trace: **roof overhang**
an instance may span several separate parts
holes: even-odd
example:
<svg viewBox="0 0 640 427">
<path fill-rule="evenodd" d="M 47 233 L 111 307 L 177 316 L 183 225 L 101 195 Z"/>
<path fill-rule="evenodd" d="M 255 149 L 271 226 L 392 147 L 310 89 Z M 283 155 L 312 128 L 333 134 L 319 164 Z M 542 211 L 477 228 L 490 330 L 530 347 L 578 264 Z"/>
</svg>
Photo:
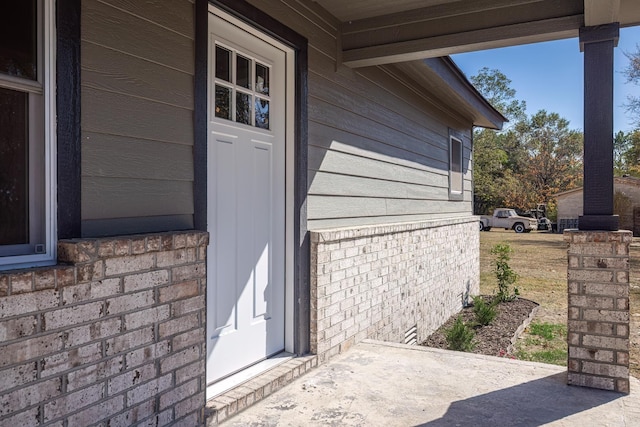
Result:
<svg viewBox="0 0 640 427">
<path fill-rule="evenodd" d="M 619 22 L 621 27 L 640 25 L 640 1 L 636 0 L 392 0 L 314 0 L 340 22 L 340 53 L 344 64 L 353 67 L 358 67 L 412 61 L 472 51 L 575 37 L 581 27 Z"/>
<path fill-rule="evenodd" d="M 489 103 L 472 85 L 453 61 L 448 57 L 441 57 L 395 64 L 391 66 L 410 79 L 414 81 L 432 96 L 441 101 L 439 105 L 446 105 L 449 113 L 463 118 L 472 122 L 476 126 L 499 130 L 508 120 Z"/>
</svg>

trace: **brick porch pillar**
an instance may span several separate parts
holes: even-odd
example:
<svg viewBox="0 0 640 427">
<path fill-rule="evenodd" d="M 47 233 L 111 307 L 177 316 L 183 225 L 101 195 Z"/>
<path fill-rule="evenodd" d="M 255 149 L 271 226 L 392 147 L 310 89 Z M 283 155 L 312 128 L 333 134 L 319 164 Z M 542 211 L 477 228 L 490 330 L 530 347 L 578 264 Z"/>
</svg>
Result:
<svg viewBox="0 0 640 427">
<path fill-rule="evenodd" d="M 589 231 L 565 230 L 564 239 L 569 243 L 568 262 L 568 384 L 610 390 L 629 394 L 629 248 L 633 234 L 629 231 Z"/>
</svg>

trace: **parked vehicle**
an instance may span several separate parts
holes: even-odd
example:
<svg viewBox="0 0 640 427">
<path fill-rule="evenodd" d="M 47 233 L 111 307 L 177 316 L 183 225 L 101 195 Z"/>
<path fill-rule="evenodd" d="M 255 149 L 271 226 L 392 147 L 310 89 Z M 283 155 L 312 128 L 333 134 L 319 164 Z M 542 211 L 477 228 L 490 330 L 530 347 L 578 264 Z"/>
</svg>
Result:
<svg viewBox="0 0 640 427">
<path fill-rule="evenodd" d="M 503 228 L 507 230 L 512 229 L 517 233 L 529 232 L 537 229 L 538 223 L 538 219 L 519 216 L 514 209 L 504 208 L 498 208 L 494 210 L 493 216 L 481 216 L 480 221 L 480 231 L 488 231 L 492 228 Z"/>
<path fill-rule="evenodd" d="M 544 230 L 551 231 L 552 229 L 552 223 L 549 219 L 545 217 L 542 217 L 537 219 L 538 223 L 537 228 L 539 230 Z"/>
<path fill-rule="evenodd" d="M 547 218 L 546 213 L 546 204 L 537 204 L 536 209 L 532 209 L 525 214 L 525 216 L 531 216 L 537 219 L 538 223 L 537 230 L 546 230 L 551 231 L 553 227 L 552 226 L 552 222 Z"/>
</svg>

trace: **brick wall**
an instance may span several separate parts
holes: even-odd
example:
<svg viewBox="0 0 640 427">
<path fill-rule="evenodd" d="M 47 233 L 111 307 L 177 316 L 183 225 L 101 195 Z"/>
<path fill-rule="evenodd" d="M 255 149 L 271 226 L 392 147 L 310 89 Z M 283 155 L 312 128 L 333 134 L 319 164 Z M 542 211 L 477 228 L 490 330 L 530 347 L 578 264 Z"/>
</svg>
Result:
<svg viewBox="0 0 640 427">
<path fill-rule="evenodd" d="M 565 240 L 569 242 L 568 259 L 568 380 L 569 384 L 629 393 L 629 247 L 633 234 L 629 231 L 606 232 L 569 230 L 565 232 Z"/>
<path fill-rule="evenodd" d="M 413 326 L 417 326 L 418 343 L 422 341 L 452 315 L 461 309 L 465 298 L 479 293 L 479 235 L 477 218 L 469 217 L 461 219 L 311 232 L 311 347 L 322 362 L 366 338 L 370 338 L 395 342 L 404 342 L 405 332 Z"/>
<path fill-rule="evenodd" d="M 147 426 L 176 425 L 193 426 L 203 424 L 205 339 L 205 257 L 208 237 L 205 232 L 153 234 L 127 237 L 65 241 L 59 242 L 59 261 L 68 265 L 0 273 L 0 425 L 26 426 L 43 425 L 74 427 L 98 424 L 112 427 L 142 424 Z"/>
</svg>

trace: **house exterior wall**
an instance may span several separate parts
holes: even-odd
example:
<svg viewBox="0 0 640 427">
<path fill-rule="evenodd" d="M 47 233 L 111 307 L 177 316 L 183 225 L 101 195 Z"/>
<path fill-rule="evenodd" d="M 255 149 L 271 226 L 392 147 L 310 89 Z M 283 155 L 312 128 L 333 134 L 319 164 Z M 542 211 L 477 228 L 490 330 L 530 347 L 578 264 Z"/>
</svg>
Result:
<svg viewBox="0 0 640 427">
<path fill-rule="evenodd" d="M 81 13 L 82 185 L 82 232 L 84 236 L 112 235 L 193 228 L 194 198 L 193 190 L 194 92 L 194 4 L 188 0 L 158 0 L 146 3 L 117 0 L 83 0 Z"/>
<path fill-rule="evenodd" d="M 208 237 L 206 233 L 189 232 L 140 235 L 127 238 L 86 239 L 59 242 L 59 260 L 68 265 L 0 273 L 0 425 L 31 426 L 40 424 L 75 426 L 95 425 L 127 426 L 142 422 L 146 425 L 198 425 L 203 422 L 204 395 L 205 317 L 205 259 Z"/>
<path fill-rule="evenodd" d="M 421 342 L 451 316 L 459 311 L 469 296 L 479 294 L 479 236 L 476 220 L 459 219 L 377 226 L 311 233 L 312 254 L 311 269 L 311 348 L 318 356 L 320 363 L 367 338 L 403 343 L 405 339 L 405 333 L 413 327 L 417 327 L 417 342 Z"/>
<path fill-rule="evenodd" d="M 582 191 L 577 191 L 562 195 L 557 197 L 557 217 L 559 221 L 562 218 L 572 219 L 577 218 L 582 215 L 583 207 L 583 195 Z"/>
<path fill-rule="evenodd" d="M 251 4 L 309 39 L 309 83 L 308 229 L 315 230 L 354 226 L 383 224 L 470 215 L 472 202 L 471 125 L 460 118 L 445 114 L 435 101 L 418 92 L 418 88 L 393 66 L 368 68 L 355 70 L 338 64 L 337 21 L 311 1 L 275 0 L 251 0 Z M 448 201 L 449 129 L 454 130 L 464 143 L 464 201 Z"/>
<path fill-rule="evenodd" d="M 183 231 L 194 227 L 194 3 L 189 0 L 158 0 L 142 3 L 120 0 L 82 0 L 81 5 L 81 135 L 82 239 L 59 242 L 59 266 L 0 272 L 0 424 L 84 425 L 103 422 L 112 426 L 145 423 L 156 425 L 198 425 L 203 423 L 205 342 L 206 233 Z M 354 70 L 338 65 L 337 21 L 313 2 L 288 0 L 251 1 L 256 7 L 309 39 L 308 158 L 308 225 L 314 238 L 312 268 L 313 346 L 323 360 L 366 337 L 402 342 L 405 330 L 416 325 L 420 340 L 461 307 L 464 296 L 478 291 L 478 223 L 471 215 L 471 124 L 448 112 L 392 66 Z M 464 142 L 464 200 L 450 202 L 448 185 L 449 135 L 453 133 Z"/>
<path fill-rule="evenodd" d="M 250 0 L 251 4 L 309 39 L 309 108 L 308 227 L 311 233 L 311 348 L 321 362 L 367 337 L 403 343 L 407 330 L 416 325 L 419 342 L 461 308 L 464 296 L 479 292 L 479 250 L 477 221 L 472 215 L 471 123 L 458 116 L 450 115 L 395 66 L 370 67 L 356 70 L 339 65 L 337 32 L 338 22 L 312 2 L 285 0 Z M 452 133 L 463 142 L 464 193 L 461 201 L 449 201 L 449 137 Z"/>
</svg>

